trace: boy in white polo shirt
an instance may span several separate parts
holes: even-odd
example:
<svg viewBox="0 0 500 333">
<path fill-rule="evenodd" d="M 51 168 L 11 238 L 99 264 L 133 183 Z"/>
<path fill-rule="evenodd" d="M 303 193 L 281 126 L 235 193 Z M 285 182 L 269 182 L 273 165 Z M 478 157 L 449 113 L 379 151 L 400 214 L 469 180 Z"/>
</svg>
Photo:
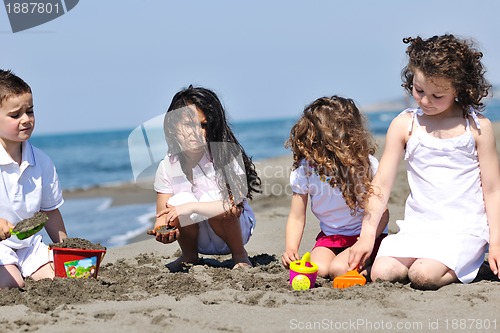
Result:
<svg viewBox="0 0 500 333">
<path fill-rule="evenodd" d="M 10 231 L 17 223 L 26 218 L 32 217 L 35 213 L 42 211 L 47 214 L 48 220 L 45 225 L 45 229 L 53 242 L 61 242 L 67 235 L 62 217 L 58 208 L 63 204 L 62 192 L 59 186 L 58 177 L 54 166 L 50 158 L 40 150 L 32 146 L 28 141 L 34 129 L 35 121 L 31 88 L 20 78 L 10 71 L 0 70 L 0 288 L 10 288 L 23 287 L 25 278 L 30 277 L 36 280 L 55 277 L 47 245 L 42 242 L 42 236 L 35 235 L 21 241 L 15 236 L 11 236 Z"/>
</svg>

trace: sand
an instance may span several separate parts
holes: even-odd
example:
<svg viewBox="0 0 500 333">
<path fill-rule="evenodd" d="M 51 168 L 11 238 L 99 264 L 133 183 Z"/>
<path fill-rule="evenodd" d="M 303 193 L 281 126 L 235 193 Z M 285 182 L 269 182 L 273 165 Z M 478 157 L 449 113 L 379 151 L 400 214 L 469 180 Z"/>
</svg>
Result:
<svg viewBox="0 0 500 333">
<path fill-rule="evenodd" d="M 24 289 L 0 290 L 0 332 L 232 332 L 279 332 L 302 331 L 367 332 L 477 332 L 489 332 L 500 331 L 500 283 L 485 269 L 476 281 L 468 285 L 453 284 L 434 291 L 422 291 L 413 289 L 408 285 L 374 282 L 364 286 L 345 289 L 333 289 L 329 280 L 318 278 L 316 288 L 305 291 L 293 291 L 288 284 L 288 271 L 281 266 L 279 259 L 284 249 L 284 231 L 289 208 L 290 193 L 287 185 L 291 158 L 287 156 L 257 163 L 263 182 L 263 194 L 257 196 L 252 203 L 257 219 L 257 227 L 247 246 L 254 268 L 231 271 L 229 256 L 204 256 L 201 264 L 190 267 L 183 273 L 170 273 L 165 266 L 179 254 L 178 244 L 163 245 L 144 233 L 129 245 L 108 249 L 99 271 L 98 279 L 61 279 L 37 281 L 28 280 Z M 155 193 L 131 184 L 64 193 L 66 198 L 112 196 L 116 205 L 155 201 Z M 403 163 L 388 207 L 391 211 L 390 232 L 397 232 L 394 221 L 403 217 L 404 200 L 409 192 Z M 300 253 L 310 250 L 319 227 L 313 216 L 309 214 Z M 379 139 L 379 156 L 383 145 L 383 139 Z M 496 130 L 500 135 L 500 125 L 495 123 Z"/>
</svg>

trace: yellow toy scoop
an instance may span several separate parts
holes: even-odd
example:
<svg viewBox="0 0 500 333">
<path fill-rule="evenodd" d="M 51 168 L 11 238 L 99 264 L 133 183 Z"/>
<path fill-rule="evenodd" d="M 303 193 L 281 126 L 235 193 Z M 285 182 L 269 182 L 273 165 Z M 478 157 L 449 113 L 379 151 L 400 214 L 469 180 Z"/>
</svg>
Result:
<svg viewBox="0 0 500 333">
<path fill-rule="evenodd" d="M 16 236 L 18 239 L 23 240 L 35 234 L 41 230 L 44 226 L 48 219 L 48 217 L 45 213 L 41 212 L 37 212 L 33 217 L 25 219 L 16 224 L 16 226 L 10 230 L 11 234 Z"/>
<path fill-rule="evenodd" d="M 335 277 L 333 281 L 333 287 L 336 288 L 346 288 L 351 287 L 355 285 L 360 285 L 362 286 L 366 284 L 366 278 L 358 272 L 357 268 L 356 270 L 352 270 L 342 275 Z"/>
</svg>

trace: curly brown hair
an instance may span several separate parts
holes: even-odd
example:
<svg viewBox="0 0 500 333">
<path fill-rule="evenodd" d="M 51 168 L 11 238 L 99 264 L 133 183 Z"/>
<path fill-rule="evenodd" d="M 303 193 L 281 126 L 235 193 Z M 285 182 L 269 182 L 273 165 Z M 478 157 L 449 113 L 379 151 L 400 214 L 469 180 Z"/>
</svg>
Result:
<svg viewBox="0 0 500 333">
<path fill-rule="evenodd" d="M 456 100 L 464 112 L 464 116 L 471 106 L 478 111 L 483 111 L 485 105 L 480 101 L 488 95 L 491 86 L 485 77 L 486 70 L 481 61 L 483 55 L 475 46 L 472 40 L 461 39 L 449 34 L 440 36 L 436 36 L 426 39 L 420 37 L 412 38 L 410 37 L 402 39 L 404 43 L 409 45 L 406 52 L 409 58 L 409 62 L 403 69 L 401 75 L 403 82 L 402 86 L 411 94 L 413 87 L 413 79 L 415 70 L 420 70 L 427 78 L 445 78 L 451 81 L 452 86 L 455 90 L 457 94 Z"/>
<path fill-rule="evenodd" d="M 291 148 L 293 155 L 293 164 L 292 169 L 296 169 L 304 158 L 315 167 L 319 176 L 330 177 L 329 184 L 333 187 L 339 188 L 347 204 L 351 210 L 351 214 L 355 214 L 360 209 L 364 209 L 367 198 L 374 192 L 370 184 L 373 177 L 369 156 L 375 153 L 376 147 L 373 137 L 366 125 L 366 118 L 362 115 L 352 99 L 344 98 L 337 96 L 319 98 L 305 108 L 301 117 L 291 129 L 290 136 L 285 143 L 285 148 Z"/>
</svg>

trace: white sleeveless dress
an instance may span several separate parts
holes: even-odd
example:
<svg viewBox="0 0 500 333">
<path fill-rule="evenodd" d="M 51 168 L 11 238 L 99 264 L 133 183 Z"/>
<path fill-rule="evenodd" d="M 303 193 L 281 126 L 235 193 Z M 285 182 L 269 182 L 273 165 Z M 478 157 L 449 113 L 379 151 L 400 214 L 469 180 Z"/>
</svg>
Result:
<svg viewBox="0 0 500 333">
<path fill-rule="evenodd" d="M 400 114 L 411 112 L 413 120 L 409 128 L 411 135 L 406 145 L 407 175 L 411 192 L 406 202 L 404 220 L 397 221 L 400 231 L 396 234 L 387 236 L 382 242 L 377 257 L 387 256 L 409 258 L 425 258 L 437 260 L 453 270 L 461 282 L 469 283 L 476 277 L 488 247 L 489 232 L 481 183 L 478 158 L 474 138 L 470 130 L 468 118 L 466 118 L 466 132 L 460 136 L 447 139 L 433 137 L 420 128 L 418 117 L 424 113 L 419 109 L 407 109 Z M 479 123 L 475 111 L 470 109 L 469 114 L 479 127 Z M 415 132 L 411 133 L 413 121 L 416 125 Z"/>
</svg>

